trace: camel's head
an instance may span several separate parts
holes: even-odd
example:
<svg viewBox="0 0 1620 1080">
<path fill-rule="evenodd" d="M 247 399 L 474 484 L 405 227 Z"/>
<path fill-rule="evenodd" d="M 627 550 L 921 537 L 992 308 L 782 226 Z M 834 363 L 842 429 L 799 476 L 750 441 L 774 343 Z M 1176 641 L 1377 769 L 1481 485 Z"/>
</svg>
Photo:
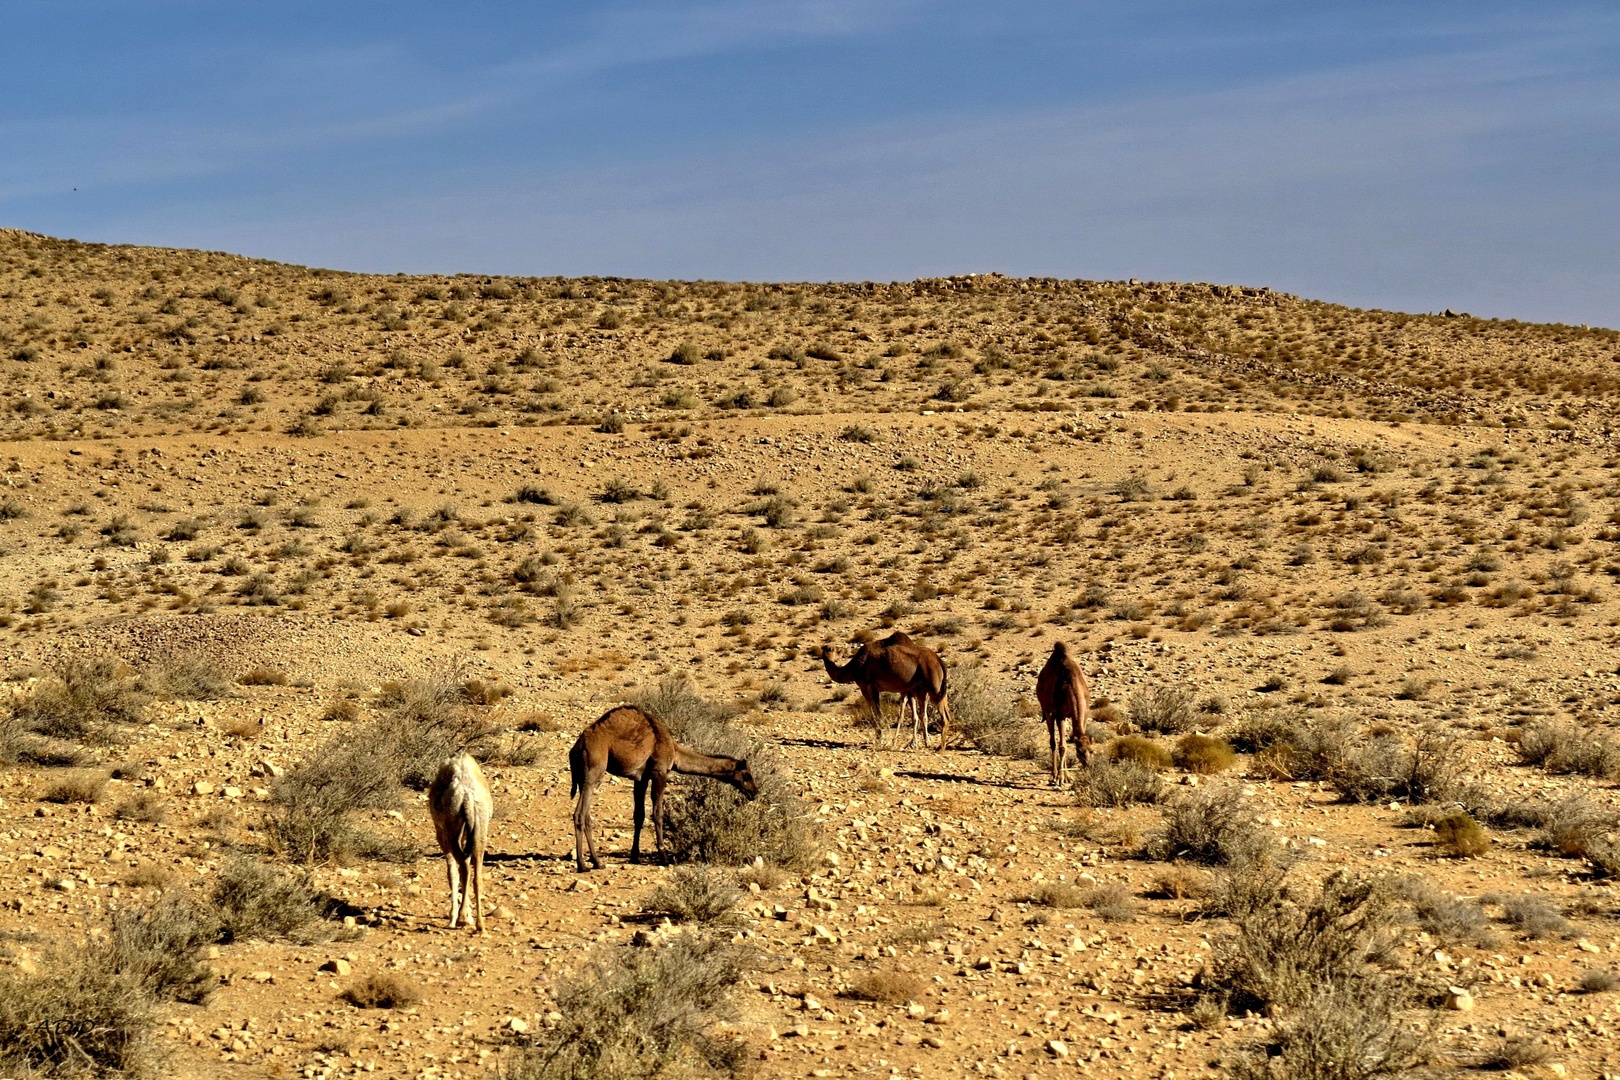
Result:
<svg viewBox="0 0 1620 1080">
<path fill-rule="evenodd" d="M 1057 641 L 1054 645 L 1052 652 L 1052 656 L 1061 660 L 1068 657 L 1068 650 L 1065 642 L 1061 641 Z"/>
<path fill-rule="evenodd" d="M 760 791 L 752 774 L 748 761 L 739 761 L 732 780 L 737 789 L 750 799 L 756 798 Z"/>
</svg>

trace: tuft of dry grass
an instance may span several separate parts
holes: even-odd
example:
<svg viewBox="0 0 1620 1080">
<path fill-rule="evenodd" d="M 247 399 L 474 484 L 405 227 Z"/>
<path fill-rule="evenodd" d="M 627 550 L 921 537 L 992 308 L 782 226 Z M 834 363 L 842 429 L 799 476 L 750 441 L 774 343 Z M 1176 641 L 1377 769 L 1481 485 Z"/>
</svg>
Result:
<svg viewBox="0 0 1620 1080">
<path fill-rule="evenodd" d="M 645 912 L 665 915 L 677 921 L 713 922 L 727 915 L 742 898 L 741 892 L 722 875 L 703 866 L 682 866 L 674 869 L 666 880 L 647 897 L 642 906 Z"/>
<path fill-rule="evenodd" d="M 898 1004 L 918 1000 L 924 992 L 925 985 L 921 979 L 909 973 L 892 971 L 869 971 L 857 975 L 843 992 L 842 996 L 855 1000 L 887 1004 Z"/>
<path fill-rule="evenodd" d="M 340 995 L 341 999 L 356 1007 L 366 1009 L 384 1009 L 407 1008 L 418 1003 L 422 997 L 422 991 L 415 982 L 396 972 L 382 971 L 369 974 L 358 979 L 343 990 Z"/>
<path fill-rule="evenodd" d="M 243 686 L 286 686 L 289 681 L 288 677 L 284 672 L 265 666 L 256 666 L 240 674 L 237 681 Z"/>
<path fill-rule="evenodd" d="M 65 775 L 49 781 L 38 797 L 43 801 L 61 804 L 93 804 L 100 801 L 109 779 L 105 772 L 86 770 Z"/>
</svg>

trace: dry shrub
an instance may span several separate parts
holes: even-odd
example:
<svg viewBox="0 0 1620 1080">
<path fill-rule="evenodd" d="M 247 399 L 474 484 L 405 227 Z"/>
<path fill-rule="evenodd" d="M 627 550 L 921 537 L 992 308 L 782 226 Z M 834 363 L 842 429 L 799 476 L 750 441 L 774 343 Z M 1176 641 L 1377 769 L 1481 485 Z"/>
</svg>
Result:
<svg viewBox="0 0 1620 1080">
<path fill-rule="evenodd" d="M 40 794 L 41 800 L 61 804 L 91 804 L 99 802 L 108 781 L 108 774 L 98 771 L 86 770 L 69 774 L 50 781 Z"/>
<path fill-rule="evenodd" d="M 1073 885 L 1058 883 L 1049 883 L 1038 886 L 1030 895 L 1030 902 L 1060 909 L 1069 909 L 1078 908 L 1085 905 L 1086 890 Z"/>
<path fill-rule="evenodd" d="M 650 948 L 622 947 L 606 950 L 555 988 L 556 1011 L 563 1017 L 512 1063 L 505 1075 L 512 1080 L 620 1080 L 627 1077 L 704 1076 L 736 1076 L 744 1073 L 745 1045 L 714 1028 L 735 1015 L 731 997 L 747 966 L 746 954 L 731 944 L 705 935 L 687 933 Z"/>
<path fill-rule="evenodd" d="M 1560 721 L 1543 721 L 1526 726 L 1520 734 L 1516 749 L 1521 761 L 1540 766 L 1549 773 L 1562 774 L 1574 773 L 1608 779 L 1620 776 L 1620 748 L 1606 735 L 1581 728 L 1574 724 Z"/>
<path fill-rule="evenodd" d="M 124 885 L 135 888 L 165 888 L 174 880 L 174 873 L 167 867 L 161 864 L 150 862 L 142 862 L 128 871 L 122 879 Z"/>
<path fill-rule="evenodd" d="M 362 710 L 360 704 L 351 699 L 343 698 L 330 704 L 323 712 L 321 718 L 324 721 L 355 722 L 362 718 Z"/>
<path fill-rule="evenodd" d="M 1281 887 L 1248 911 L 1233 916 L 1233 931 L 1218 944 L 1214 966 L 1216 983 L 1231 996 L 1234 1009 L 1300 1008 L 1325 993 L 1356 992 L 1369 996 L 1396 991 L 1388 970 L 1394 959 L 1395 927 L 1398 910 L 1395 893 L 1387 884 L 1338 871 L 1326 878 L 1318 889 L 1302 896 Z"/>
<path fill-rule="evenodd" d="M 550 733 L 562 730 L 563 726 L 561 721 L 546 713 L 540 712 L 527 712 L 518 717 L 514 725 L 515 730 L 522 732 L 531 732 Z"/>
<path fill-rule="evenodd" d="M 1417 924 L 1426 932 L 1443 942 L 1463 942 L 1482 947 L 1489 945 L 1493 939 L 1488 926 L 1484 909 L 1479 902 L 1461 900 L 1453 895 L 1434 887 L 1417 875 L 1408 875 L 1396 880 L 1394 887 L 1397 894 L 1410 905 Z"/>
<path fill-rule="evenodd" d="M 500 739 L 493 750 L 488 752 L 485 762 L 522 767 L 533 766 L 543 755 L 543 747 L 539 741 L 514 734 L 510 734 Z"/>
<path fill-rule="evenodd" d="M 918 1000 L 924 992 L 925 985 L 921 979 L 909 973 L 890 971 L 871 971 L 859 974 L 841 994 L 847 998 L 884 1004 L 898 1004 Z"/>
<path fill-rule="evenodd" d="M 335 739 L 273 783 L 273 805 L 266 815 L 266 830 L 271 846 L 286 858 L 308 864 L 330 861 L 345 861 L 358 853 L 381 853 L 382 843 L 356 826 L 351 817 L 356 810 L 390 808 L 398 802 L 400 763 L 387 742 L 367 731 L 368 738 Z"/>
<path fill-rule="evenodd" d="M 1171 899 L 1201 899 L 1211 894 L 1212 885 L 1208 874 L 1193 867 L 1182 865 L 1174 865 L 1155 876 L 1154 891 L 1156 895 Z"/>
<path fill-rule="evenodd" d="M 108 940 L 100 952 L 101 961 L 111 973 L 130 979 L 158 1000 L 204 1004 L 218 985 L 218 979 L 204 958 L 206 950 L 218 937 L 219 925 L 215 915 L 181 894 L 167 894 L 147 905 L 117 912 L 111 917 Z"/>
<path fill-rule="evenodd" d="M 1484 829 L 1466 812 L 1459 811 L 1440 818 L 1434 825 L 1435 843 L 1444 853 L 1460 857 L 1475 857 L 1485 854 L 1490 849 L 1490 840 Z"/>
<path fill-rule="evenodd" d="M 788 875 L 777 867 L 760 862 L 756 865 L 748 865 L 737 873 L 737 882 L 742 886 L 757 885 L 761 891 L 772 891 L 788 881 Z"/>
<path fill-rule="evenodd" d="M 323 925 L 323 916 L 334 907 L 333 901 L 312 889 L 305 878 L 286 876 L 258 862 L 243 857 L 227 866 L 220 874 L 210 894 L 210 905 L 218 920 L 217 937 L 224 942 L 252 939 L 271 940 L 285 939 L 300 943 L 311 943 L 332 937 L 330 928 Z"/>
<path fill-rule="evenodd" d="M 1592 969 L 1584 972 L 1576 984 L 1582 993 L 1593 994 L 1611 992 L 1620 988 L 1620 972 L 1608 969 Z"/>
<path fill-rule="evenodd" d="M 1189 772 L 1204 775 L 1217 774 L 1231 768 L 1236 761 L 1236 755 L 1231 745 L 1223 739 L 1196 733 L 1188 733 L 1177 740 L 1173 753 L 1174 764 Z"/>
<path fill-rule="evenodd" d="M 1488 1070 L 1515 1071 L 1525 1071 L 1545 1063 L 1552 1055 L 1551 1048 L 1535 1036 L 1507 1036 L 1496 1046 L 1484 1054 L 1477 1064 L 1479 1068 Z"/>
<path fill-rule="evenodd" d="M 953 728 L 985 753 L 1027 760 L 1041 760 L 1048 752 L 1046 739 L 1039 726 L 1020 715 L 1015 695 L 978 666 L 966 666 L 951 669 L 949 701 L 955 723 Z"/>
<path fill-rule="evenodd" d="M 422 998 L 422 991 L 413 981 L 395 972 L 383 971 L 370 974 L 359 979 L 343 990 L 340 996 L 343 1000 L 359 1008 L 372 1009 L 389 1009 L 407 1007 L 417 1004 Z"/>
<path fill-rule="evenodd" d="M 703 753 L 746 759 L 758 787 L 758 796 L 750 800 L 730 786 L 701 778 L 685 778 L 670 790 L 666 804 L 665 844 L 678 860 L 740 865 L 758 858 L 777 866 L 804 866 L 818 851 L 818 835 L 813 816 L 797 795 L 798 785 L 785 759 L 766 741 L 731 722 L 729 711 L 702 698 L 688 679 L 672 675 L 635 697 L 637 704 L 665 724 L 678 741 Z"/>
<path fill-rule="evenodd" d="M 148 666 L 141 676 L 140 685 L 143 690 L 156 696 L 179 700 L 217 700 L 229 694 L 230 681 L 216 662 L 200 653 L 187 653 L 166 658 Z"/>
<path fill-rule="evenodd" d="M 262 721 L 249 717 L 230 717 L 222 720 L 219 726 L 223 733 L 236 739 L 250 739 L 260 737 L 265 731 Z"/>
<path fill-rule="evenodd" d="M 1110 922 L 1123 922 L 1133 920 L 1136 916 L 1138 906 L 1129 889 L 1123 884 L 1115 883 L 1107 885 L 1100 885 L 1086 890 L 1082 899 L 1082 904 L 1104 920 Z"/>
<path fill-rule="evenodd" d="M 1153 803 L 1159 801 L 1163 788 L 1163 782 L 1156 771 L 1133 761 L 1115 761 L 1099 759 L 1086 768 L 1077 771 L 1072 782 L 1076 798 L 1081 805 L 1091 807 L 1120 807 L 1138 803 Z"/>
<path fill-rule="evenodd" d="M 126 728 L 143 722 L 150 695 L 139 689 L 134 680 L 121 674 L 117 662 L 106 658 L 66 660 L 14 707 L 12 722 L 0 748 L 11 760 L 50 764 L 61 762 L 41 759 L 53 756 L 52 741 L 106 745 L 122 741 Z"/>
<path fill-rule="evenodd" d="M 0 1073 L 15 1077 L 106 1075 L 137 1077 L 156 1075 L 157 1055 L 153 1041 L 156 1022 L 153 998 L 137 979 L 110 969 L 95 950 L 62 950 L 49 954 L 35 974 L 11 968 L 0 969 Z"/>
<path fill-rule="evenodd" d="M 363 809 L 386 809 L 396 804 L 400 785 L 424 789 L 445 758 L 467 751 L 485 759 L 495 750 L 494 729 L 466 705 L 461 681 L 453 674 L 384 687 L 379 713 L 368 725 L 334 738 L 279 780 L 273 788 L 274 804 L 266 820 L 271 843 L 288 857 L 307 863 L 346 859 L 356 854 L 399 860 L 414 858 L 415 845 L 366 833 L 352 824 L 352 812 Z"/>
<path fill-rule="evenodd" d="M 1175 800 L 1167 810 L 1161 832 L 1153 845 L 1153 853 L 1161 859 L 1184 858 L 1208 864 L 1237 865 L 1252 862 L 1270 855 L 1276 847 L 1275 839 L 1255 823 L 1255 813 L 1235 784 L 1225 783 L 1198 789 Z"/>
<path fill-rule="evenodd" d="M 701 865 L 676 867 L 670 874 L 667 880 L 653 891 L 643 903 L 643 912 L 666 915 L 676 921 L 712 922 L 728 914 L 742 898 L 742 894 L 729 880 Z"/>
<path fill-rule="evenodd" d="M 247 686 L 286 686 L 289 681 L 288 677 L 284 672 L 265 666 L 256 666 L 241 674 L 238 678 L 239 684 Z"/>
<path fill-rule="evenodd" d="M 1620 844 L 1607 840 L 1599 840 L 1589 844 L 1584 856 L 1591 871 L 1596 876 L 1602 878 L 1613 878 L 1620 877 Z"/>
<path fill-rule="evenodd" d="M 1130 762 L 1143 767 L 1158 770 L 1169 769 L 1173 760 L 1170 752 L 1151 739 L 1136 734 L 1113 740 L 1102 749 L 1103 760 L 1118 762 Z"/>
<path fill-rule="evenodd" d="M 1194 705 L 1196 697 L 1192 690 L 1182 687 L 1157 686 L 1131 695 L 1128 702 L 1130 720 L 1143 731 L 1153 733 L 1177 734 L 1190 731 L 1199 725 Z"/>
<path fill-rule="evenodd" d="M 1582 795 L 1575 794 L 1554 804 L 1532 803 L 1498 811 L 1498 816 L 1508 818 L 1503 824 L 1522 824 L 1540 828 L 1538 843 L 1568 857 L 1586 857 L 1595 845 L 1603 843 L 1606 835 L 1615 829 L 1620 822 L 1614 812 L 1591 802 Z"/>
<path fill-rule="evenodd" d="M 1229 1067 L 1234 1080 L 1373 1080 L 1377 1078 L 1397 1078 L 1414 1074 L 1428 1064 L 1430 1036 L 1426 1029 L 1406 1027 L 1396 1020 L 1399 1004 L 1389 992 L 1368 993 L 1357 988 L 1336 988 L 1321 992 L 1275 1028 L 1268 1044 L 1238 1056 Z"/>
<path fill-rule="evenodd" d="M 463 693 L 467 701 L 473 704 L 489 706 L 498 704 L 515 693 L 515 689 L 503 680 L 492 680 L 470 679 L 463 684 Z"/>
<path fill-rule="evenodd" d="M 1527 895 L 1512 897 L 1492 895 L 1481 898 L 1486 902 L 1499 904 L 1502 908 L 1502 920 L 1531 939 L 1566 936 L 1572 932 L 1571 924 L 1553 906 L 1543 899 Z"/>
</svg>

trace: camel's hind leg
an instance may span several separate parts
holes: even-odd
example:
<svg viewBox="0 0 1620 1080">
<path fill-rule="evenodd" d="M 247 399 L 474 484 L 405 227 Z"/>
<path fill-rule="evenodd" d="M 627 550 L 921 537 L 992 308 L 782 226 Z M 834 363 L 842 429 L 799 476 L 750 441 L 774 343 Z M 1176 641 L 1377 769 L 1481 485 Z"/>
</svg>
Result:
<svg viewBox="0 0 1620 1080">
<path fill-rule="evenodd" d="M 473 914 L 473 920 L 476 931 L 481 934 L 484 932 L 484 908 L 482 902 L 482 886 L 483 848 L 482 844 L 475 844 L 471 859 Z"/>
<path fill-rule="evenodd" d="M 450 909 L 449 928 L 456 928 L 460 911 L 460 894 L 458 890 L 458 869 L 457 860 L 452 847 L 447 847 L 445 853 Z"/>
</svg>

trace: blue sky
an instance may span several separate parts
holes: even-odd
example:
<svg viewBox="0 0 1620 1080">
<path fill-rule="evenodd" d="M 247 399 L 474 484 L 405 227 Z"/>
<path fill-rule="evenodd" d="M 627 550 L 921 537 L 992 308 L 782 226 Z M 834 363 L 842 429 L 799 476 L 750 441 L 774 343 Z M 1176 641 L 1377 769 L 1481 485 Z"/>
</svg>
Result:
<svg viewBox="0 0 1620 1080">
<path fill-rule="evenodd" d="M 918 0 L 769 0 L 697 3 L 239 3 L 10 0 L 0 7 L 0 223 L 78 239 L 212 248 L 342 269 L 792 280 L 891 279 L 960 272 L 1238 282 L 1352 304 L 1620 326 L 1620 4 L 1452 2 L 966 2 Z"/>
</svg>

